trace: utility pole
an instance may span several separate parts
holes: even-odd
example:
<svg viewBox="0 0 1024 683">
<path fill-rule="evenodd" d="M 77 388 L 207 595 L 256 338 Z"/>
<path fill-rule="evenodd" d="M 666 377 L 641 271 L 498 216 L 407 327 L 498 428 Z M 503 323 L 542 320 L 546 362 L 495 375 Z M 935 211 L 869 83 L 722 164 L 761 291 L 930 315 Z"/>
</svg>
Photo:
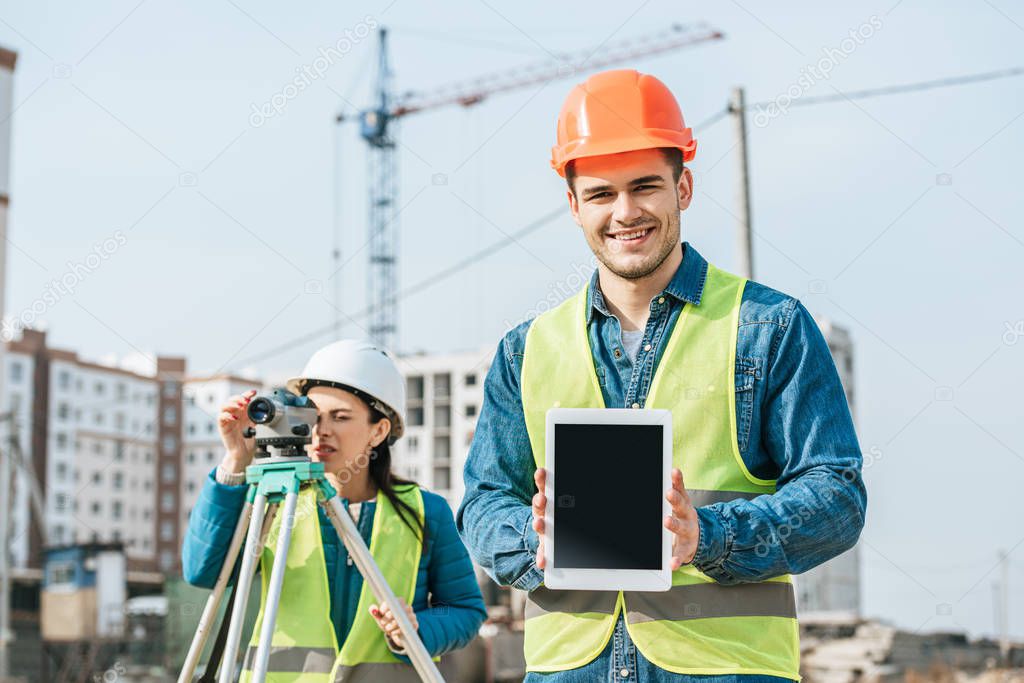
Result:
<svg viewBox="0 0 1024 683">
<path fill-rule="evenodd" d="M 13 507 L 12 484 L 12 453 L 5 443 L 0 453 L 0 493 L 4 502 L 0 504 L 0 682 L 8 680 L 10 674 L 9 665 L 9 654 L 12 635 L 10 620 L 10 607 L 11 587 L 10 576 L 11 560 L 9 546 L 9 536 L 11 512 Z M 12 412 L 10 417 L 12 426 L 15 418 Z M 4 373 L 1 364 L 0 366 L 0 376 Z M 2 386 L 2 376 L 0 378 L 0 386 Z"/>
<path fill-rule="evenodd" d="M 1009 562 L 1007 550 L 999 550 L 1000 576 L 1000 600 L 999 619 L 1000 651 L 1004 665 L 1009 666 Z"/>
<path fill-rule="evenodd" d="M 749 279 L 754 278 L 754 265 L 752 249 L 752 229 L 750 203 L 750 194 L 748 168 L 747 139 L 744 90 L 740 86 L 733 89 L 728 109 L 733 119 L 736 139 L 738 174 L 738 212 L 739 220 L 737 240 L 737 274 Z"/>
<path fill-rule="evenodd" d="M 0 320 L 4 316 L 5 289 L 7 272 L 6 249 L 8 227 L 10 146 L 14 72 L 18 54 L 0 46 Z M 9 674 L 9 645 L 11 637 L 10 620 L 10 569 L 9 534 L 13 503 L 10 495 L 13 479 L 13 472 L 10 453 L 0 454 L 0 538 L 0 681 L 5 680 Z M 4 381 L 6 342 L 0 337 L 0 402 L 6 396 Z M 13 429 L 14 420 L 12 416 L 11 423 Z"/>
</svg>

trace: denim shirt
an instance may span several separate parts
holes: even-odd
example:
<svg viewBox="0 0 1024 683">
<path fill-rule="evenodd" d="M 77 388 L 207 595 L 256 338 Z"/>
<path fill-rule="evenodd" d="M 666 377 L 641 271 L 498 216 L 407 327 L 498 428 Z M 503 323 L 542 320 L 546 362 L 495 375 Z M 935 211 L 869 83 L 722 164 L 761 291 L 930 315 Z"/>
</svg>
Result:
<svg viewBox="0 0 1024 683">
<path fill-rule="evenodd" d="M 788 573 L 803 573 L 854 546 L 865 522 L 866 493 L 861 474 L 861 454 L 845 394 L 827 343 L 808 311 L 798 300 L 754 281 L 747 282 L 740 305 L 735 366 L 736 423 L 739 451 L 749 471 L 761 479 L 777 479 L 777 493 L 711 504 L 697 509 L 700 537 L 693 565 L 722 585 L 753 582 Z M 521 371 L 529 320 L 510 330 L 501 341 L 486 378 L 484 401 L 464 471 L 466 492 L 455 522 L 473 557 L 498 584 L 531 591 L 543 582 L 543 572 L 535 566 L 538 537 L 531 527 L 534 462 L 521 403 Z M 683 260 L 666 288 L 650 301 L 650 313 L 635 362 L 623 349 L 620 322 L 606 307 L 596 270 L 591 279 L 587 323 L 589 342 L 606 407 L 643 406 L 670 333 L 684 306 L 700 304 L 709 264 L 690 243 L 683 243 Z M 621 639 L 615 636 L 602 656 L 584 667 L 595 680 L 608 674 L 588 670 L 613 666 L 622 653 L 610 651 Z M 663 676 L 648 680 L 704 680 L 707 676 L 676 677 Z"/>
</svg>

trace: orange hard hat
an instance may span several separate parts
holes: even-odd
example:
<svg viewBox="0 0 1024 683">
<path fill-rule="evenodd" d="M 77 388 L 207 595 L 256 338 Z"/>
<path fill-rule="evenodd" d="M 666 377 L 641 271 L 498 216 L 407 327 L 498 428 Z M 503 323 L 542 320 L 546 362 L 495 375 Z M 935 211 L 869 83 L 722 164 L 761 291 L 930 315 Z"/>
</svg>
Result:
<svg viewBox="0 0 1024 683">
<path fill-rule="evenodd" d="M 668 87 L 656 77 L 629 69 L 603 71 L 592 76 L 572 90 L 562 106 L 557 125 L 557 143 L 552 149 L 551 166 L 564 178 L 566 164 L 574 159 L 662 147 L 678 148 L 682 151 L 684 163 L 695 157 L 696 143 L 691 129 L 686 127 L 680 107 Z"/>
</svg>

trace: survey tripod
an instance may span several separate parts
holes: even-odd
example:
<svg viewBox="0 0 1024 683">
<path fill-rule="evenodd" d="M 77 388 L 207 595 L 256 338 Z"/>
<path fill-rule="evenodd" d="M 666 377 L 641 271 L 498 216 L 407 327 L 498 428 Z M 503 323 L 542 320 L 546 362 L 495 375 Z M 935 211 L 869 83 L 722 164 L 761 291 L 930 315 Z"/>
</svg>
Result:
<svg viewBox="0 0 1024 683">
<path fill-rule="evenodd" d="M 393 591 L 385 579 L 337 493 L 325 477 L 323 464 L 311 461 L 301 448 L 308 440 L 308 424 L 293 424 L 289 431 L 307 438 L 260 438 L 257 429 L 257 458 L 246 470 L 247 497 L 217 581 L 206 603 L 177 683 L 190 683 L 213 625 L 240 552 L 243 558 L 226 618 L 230 618 L 217 683 L 232 683 L 241 642 L 247 602 L 258 563 L 275 516 L 283 514 L 267 589 L 258 647 L 251 665 L 253 683 L 263 683 L 266 678 L 273 634 L 279 605 L 300 488 L 306 485 L 316 488 L 318 501 L 377 600 L 387 605 L 400 626 L 407 655 L 423 682 L 444 683 L 443 679 Z M 275 404 L 279 413 L 288 409 L 286 405 L 260 397 L 250 403 L 249 415 L 259 425 L 268 407 L 273 419 Z M 282 455 L 271 455 L 266 446 L 275 447 Z M 203 680 L 213 680 L 211 670 Z"/>
</svg>

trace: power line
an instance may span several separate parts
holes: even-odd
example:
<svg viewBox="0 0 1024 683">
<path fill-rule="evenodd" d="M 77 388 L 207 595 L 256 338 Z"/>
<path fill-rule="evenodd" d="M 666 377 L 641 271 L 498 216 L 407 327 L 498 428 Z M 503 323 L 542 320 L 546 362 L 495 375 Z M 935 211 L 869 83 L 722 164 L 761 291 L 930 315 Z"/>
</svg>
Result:
<svg viewBox="0 0 1024 683">
<path fill-rule="evenodd" d="M 804 106 L 905 93 L 962 85 L 1024 75 L 1024 67 L 1014 67 L 1000 70 L 958 77 L 950 77 L 906 84 L 880 87 L 827 95 L 793 98 L 786 107 Z M 721 120 L 730 113 L 730 109 L 726 107 L 702 121 L 692 128 L 697 132 L 703 132 Z M 744 111 L 749 112 L 758 107 L 765 107 L 778 103 L 773 100 L 766 100 L 745 105 Z"/>
<path fill-rule="evenodd" d="M 1023 75 L 1024 67 L 1015 67 L 996 71 L 959 77 L 952 77 L 920 82 L 861 90 L 852 92 L 793 99 L 789 106 L 802 106 L 839 101 L 913 92 L 948 87 Z M 753 107 L 770 105 L 773 101 L 766 101 L 753 104 L 746 107 L 747 112 Z"/>
<path fill-rule="evenodd" d="M 422 292 L 462 270 L 471 266 L 514 243 L 519 239 L 537 230 L 565 212 L 565 205 L 561 205 L 531 222 L 516 232 L 462 259 L 416 283 L 401 290 L 391 300 L 396 302 L 412 294 Z M 335 327 L 333 324 L 320 328 L 266 351 L 235 362 L 234 366 L 243 366 L 275 356 L 334 331 Z M 373 309 L 369 306 L 347 317 L 353 321 L 368 316 Z"/>
</svg>

